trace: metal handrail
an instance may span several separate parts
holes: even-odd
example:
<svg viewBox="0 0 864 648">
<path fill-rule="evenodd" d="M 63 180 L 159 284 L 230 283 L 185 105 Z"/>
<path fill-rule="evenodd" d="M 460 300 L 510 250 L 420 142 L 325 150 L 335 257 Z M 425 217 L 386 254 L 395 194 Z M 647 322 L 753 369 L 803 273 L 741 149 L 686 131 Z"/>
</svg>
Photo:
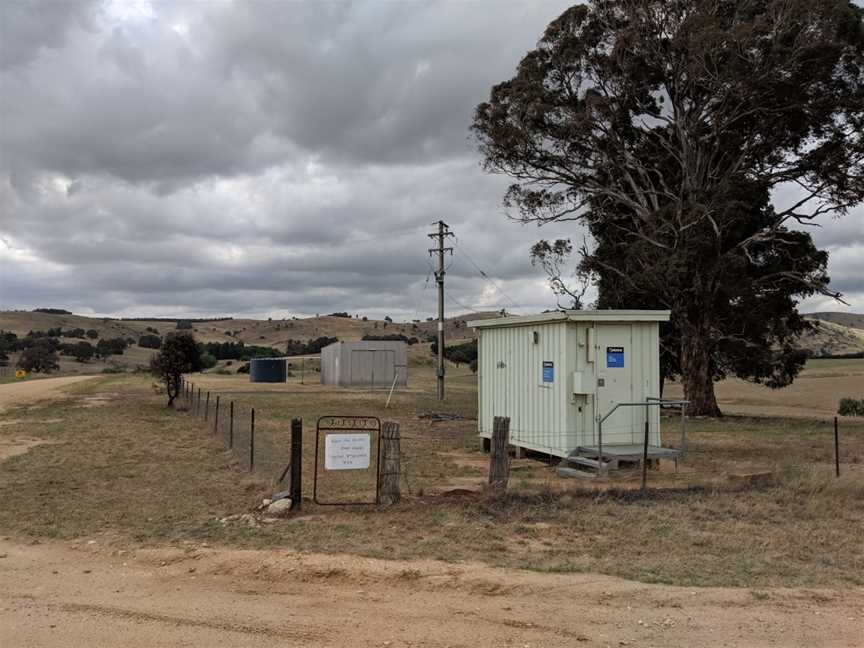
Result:
<svg viewBox="0 0 864 648">
<path fill-rule="evenodd" d="M 646 421 L 648 421 L 648 407 L 656 405 L 658 406 L 667 405 L 680 405 L 682 416 L 682 455 L 686 453 L 687 448 L 686 439 L 686 406 L 691 402 L 688 400 L 665 400 L 661 398 L 653 397 L 646 397 L 645 402 L 618 403 L 602 417 L 598 421 L 598 475 L 602 475 L 606 472 L 603 463 L 603 453 L 602 424 L 620 407 L 632 406 L 635 407 L 645 407 L 646 411 Z"/>
</svg>

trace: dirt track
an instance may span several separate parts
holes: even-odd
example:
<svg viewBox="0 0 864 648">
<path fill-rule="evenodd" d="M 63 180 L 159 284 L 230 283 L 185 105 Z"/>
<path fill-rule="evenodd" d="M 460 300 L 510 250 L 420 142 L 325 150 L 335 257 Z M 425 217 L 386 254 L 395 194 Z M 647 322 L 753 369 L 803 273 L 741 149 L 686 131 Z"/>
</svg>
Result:
<svg viewBox="0 0 864 648">
<path fill-rule="evenodd" d="M 73 376 L 67 377 L 47 378 L 0 385 L 0 412 L 8 408 L 44 399 L 55 395 L 58 391 L 67 386 L 97 377 L 95 376 Z"/>
<path fill-rule="evenodd" d="M 463 646 L 468 647 L 625 646 L 860 646 L 864 615 L 864 590 L 773 590 L 763 593 L 732 589 L 702 589 L 647 585 L 596 575 L 554 575 L 432 562 L 390 562 L 339 556 L 303 555 L 283 550 L 266 552 L 202 548 L 118 551 L 87 543 L 26 545 L 2 539 L 0 549 L 0 646 L 126 646 L 130 647 L 183 646 L 347 646 Z"/>
</svg>

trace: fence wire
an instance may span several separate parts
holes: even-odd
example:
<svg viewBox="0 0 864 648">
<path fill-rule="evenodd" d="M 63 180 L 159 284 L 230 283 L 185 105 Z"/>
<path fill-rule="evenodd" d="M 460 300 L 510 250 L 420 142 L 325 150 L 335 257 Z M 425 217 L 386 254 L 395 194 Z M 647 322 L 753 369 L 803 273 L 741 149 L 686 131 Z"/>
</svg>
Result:
<svg viewBox="0 0 864 648">
<path fill-rule="evenodd" d="M 185 381 L 178 398 L 181 408 L 201 422 L 203 430 L 218 440 L 230 452 L 232 464 L 241 469 L 261 477 L 276 478 L 280 476 L 290 457 L 290 427 L 279 429 L 279 424 L 264 418 L 250 406 L 227 396 L 198 388 L 194 383 Z"/>
</svg>

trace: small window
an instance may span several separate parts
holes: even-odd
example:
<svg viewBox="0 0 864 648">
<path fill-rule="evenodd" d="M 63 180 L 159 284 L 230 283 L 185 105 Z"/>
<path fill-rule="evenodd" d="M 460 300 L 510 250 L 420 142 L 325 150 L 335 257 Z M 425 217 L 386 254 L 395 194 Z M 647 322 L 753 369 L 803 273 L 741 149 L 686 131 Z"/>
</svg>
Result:
<svg viewBox="0 0 864 648">
<path fill-rule="evenodd" d="M 533 342 L 534 344 L 538 344 L 539 342 L 539 332 L 537 331 L 533 331 Z"/>
</svg>

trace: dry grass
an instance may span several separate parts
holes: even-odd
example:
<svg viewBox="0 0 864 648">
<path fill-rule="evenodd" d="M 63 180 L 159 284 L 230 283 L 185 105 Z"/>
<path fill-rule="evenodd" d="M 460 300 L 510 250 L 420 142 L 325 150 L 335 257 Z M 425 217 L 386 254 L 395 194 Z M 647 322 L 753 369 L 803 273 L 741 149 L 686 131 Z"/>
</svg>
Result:
<svg viewBox="0 0 864 648">
<path fill-rule="evenodd" d="M 251 385 L 231 377 L 209 376 L 209 387 L 257 408 L 259 442 L 275 453 L 252 478 L 241 470 L 242 463 L 189 414 L 166 409 L 144 376 L 112 376 L 73 387 L 66 399 L 8 413 L 13 423 L 0 428 L 0 435 L 50 441 L 3 462 L 0 474 L 0 530 L 25 536 L 64 538 L 104 536 L 117 542 L 206 542 L 243 546 L 289 546 L 303 550 L 408 559 L 474 560 L 540 570 L 601 572 L 640 580 L 693 585 L 734 585 L 761 588 L 783 585 L 839 586 L 864 584 L 864 544 L 859 537 L 864 518 L 864 425 L 843 423 L 844 478 L 836 481 L 831 474 L 831 428 L 816 421 L 731 418 L 692 422 L 691 452 L 680 473 L 651 473 L 652 490 L 644 497 L 632 489 L 637 477 L 624 475 L 600 492 L 589 484 L 558 479 L 541 463 L 514 472 L 509 495 L 499 496 L 471 490 L 448 491 L 461 484 L 475 489 L 485 477 L 472 420 L 430 425 L 415 418 L 420 411 L 441 411 L 434 397 L 432 372 L 419 372 L 410 389 L 397 395 L 385 415 L 401 422 L 411 496 L 392 509 L 319 507 L 307 502 L 301 517 L 250 527 L 248 517 L 220 523 L 227 515 L 247 513 L 273 487 L 272 479 L 282 468 L 290 416 L 303 416 L 309 454 L 316 416 L 327 413 L 383 414 L 384 393 L 290 386 Z M 470 374 L 453 370 L 446 410 L 470 416 L 474 412 L 475 385 Z M 774 469 L 776 484 L 758 489 L 735 488 L 724 479 L 726 471 Z M 311 454 L 305 455 L 305 493 L 311 496 Z M 87 407 L 83 397 L 107 398 L 101 407 Z"/>
<path fill-rule="evenodd" d="M 800 375 L 791 386 L 778 390 L 774 390 L 737 379 L 729 379 L 716 384 L 716 391 L 719 404 L 724 413 L 751 416 L 814 418 L 821 419 L 832 418 L 836 413 L 839 399 L 845 396 L 864 397 L 864 359 L 829 360 L 816 359 L 809 361 Z M 670 397 L 681 397 L 680 385 L 670 384 L 666 393 Z"/>
</svg>

